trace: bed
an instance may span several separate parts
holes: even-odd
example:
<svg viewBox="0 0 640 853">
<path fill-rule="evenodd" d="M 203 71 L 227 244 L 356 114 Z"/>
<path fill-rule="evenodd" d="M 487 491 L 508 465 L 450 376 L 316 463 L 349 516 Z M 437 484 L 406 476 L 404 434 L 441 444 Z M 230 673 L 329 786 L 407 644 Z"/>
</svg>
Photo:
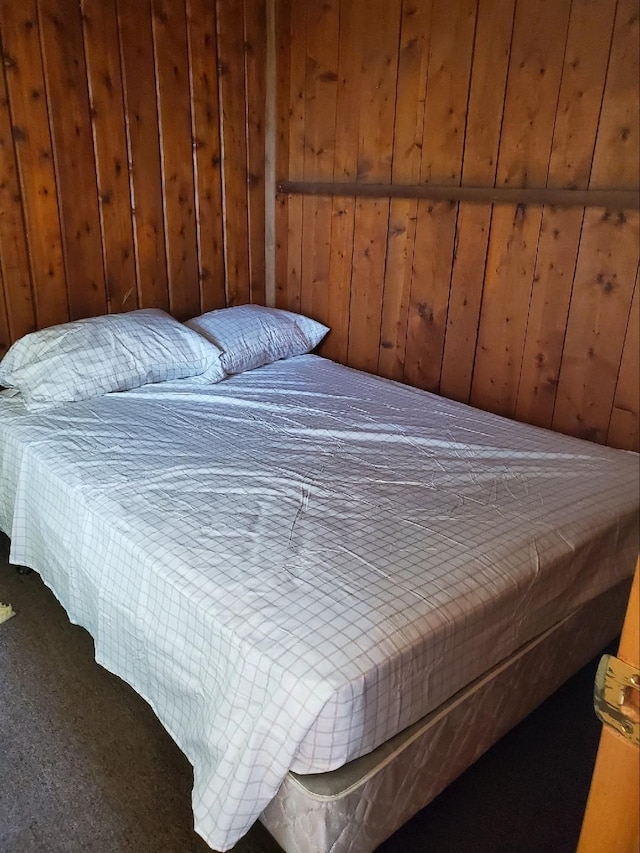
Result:
<svg viewBox="0 0 640 853">
<path fill-rule="evenodd" d="M 308 354 L 298 354 L 202 382 L 205 367 L 193 376 L 170 376 L 52 407 L 29 402 L 16 388 L 0 396 L 0 527 L 11 539 L 11 561 L 37 570 L 72 619 L 93 635 L 97 661 L 127 681 L 146 699 L 194 767 L 193 809 L 196 829 L 215 850 L 229 850 L 259 817 L 286 851 L 364 853 L 371 851 L 616 635 L 620 628 L 638 548 L 638 457 L 511 421 Z"/>
</svg>

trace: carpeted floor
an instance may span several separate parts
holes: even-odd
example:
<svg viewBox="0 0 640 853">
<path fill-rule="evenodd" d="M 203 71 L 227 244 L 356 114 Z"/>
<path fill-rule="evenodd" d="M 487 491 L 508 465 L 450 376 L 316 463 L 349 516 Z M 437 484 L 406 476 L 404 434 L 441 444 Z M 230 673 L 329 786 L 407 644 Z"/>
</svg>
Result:
<svg viewBox="0 0 640 853">
<path fill-rule="evenodd" d="M 18 615 L 0 626 L 0 853 L 205 853 L 210 849 L 192 830 L 190 802 L 191 767 L 148 707 L 127 685 L 94 663 L 92 641 L 84 630 L 69 623 L 64 612 L 36 574 L 20 575 L 6 563 L 7 539 L 0 538 L 0 602 L 11 602 Z M 480 760 L 438 798 L 380 848 L 380 853 L 574 853 L 599 738 L 599 726 L 592 712 L 591 697 L 595 660 Z M 235 848 L 236 853 L 273 853 L 279 849 L 258 825 Z"/>
</svg>

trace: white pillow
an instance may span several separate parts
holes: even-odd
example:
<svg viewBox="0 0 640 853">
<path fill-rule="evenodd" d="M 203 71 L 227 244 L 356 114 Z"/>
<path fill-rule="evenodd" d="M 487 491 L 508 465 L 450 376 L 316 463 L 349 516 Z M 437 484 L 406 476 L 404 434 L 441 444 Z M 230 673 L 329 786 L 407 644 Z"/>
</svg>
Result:
<svg viewBox="0 0 640 853">
<path fill-rule="evenodd" d="M 222 349 L 221 363 L 227 374 L 236 374 L 268 364 L 278 360 L 310 352 L 322 340 L 329 330 L 326 326 L 305 316 L 283 310 L 254 305 L 244 305 L 235 307 L 215 310 L 187 321 L 186 325 L 201 334 Z"/>
<path fill-rule="evenodd" d="M 219 382 L 225 375 L 220 362 L 220 349 L 160 309 L 143 309 L 122 314 L 115 314 L 79 320 L 47 328 L 27 335 L 15 342 L 0 363 L 0 385 L 19 389 L 28 409 L 35 409 L 97 397 L 113 391 L 121 391 L 167 380 L 194 377 L 207 382 Z"/>
</svg>

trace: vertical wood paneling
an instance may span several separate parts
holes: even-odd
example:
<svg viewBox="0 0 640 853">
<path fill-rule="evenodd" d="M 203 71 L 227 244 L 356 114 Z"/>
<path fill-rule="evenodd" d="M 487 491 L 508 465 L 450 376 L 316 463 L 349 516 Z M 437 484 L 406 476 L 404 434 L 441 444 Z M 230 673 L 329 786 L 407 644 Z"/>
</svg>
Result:
<svg viewBox="0 0 640 853">
<path fill-rule="evenodd" d="M 0 0 L 0 30 L 4 75 L 0 83 L 0 193 L 1 197 L 0 242 L 8 343 L 33 328 L 64 322 L 70 318 L 151 306 L 162 308 L 182 319 L 228 303 L 224 245 L 237 260 L 229 289 L 233 301 L 264 300 L 264 124 L 265 0 L 239 0 L 221 4 L 217 21 L 215 4 L 200 0 L 103 0 L 27 0 L 23 3 Z M 228 118 L 224 169 L 228 215 L 223 218 L 220 91 Z M 219 87 L 220 39 L 225 55 L 221 65 L 232 85 Z M 232 31 L 235 41 L 223 40 Z"/>
<path fill-rule="evenodd" d="M 616 11 L 616 0 L 573 0 L 563 67 L 562 81 L 556 115 L 553 142 L 549 166 L 549 185 L 560 187 L 567 186 L 582 188 L 587 186 L 592 163 L 604 87 L 611 46 L 611 37 Z"/>
<path fill-rule="evenodd" d="M 4 70 L 0 70 L 0 274 L 2 278 L 8 325 L 7 333 L 1 336 L 5 346 L 8 339 L 22 336 L 35 328 L 36 321 L 22 210 L 20 199 L 20 190 L 17 172 Z"/>
<path fill-rule="evenodd" d="M 280 306 L 320 314 L 332 328 L 321 353 L 512 417 L 604 440 L 606 431 L 632 441 L 633 429 L 608 424 L 616 386 L 620 401 L 617 424 L 638 405 L 626 402 L 633 383 L 617 375 L 616 360 L 638 385 L 628 345 L 621 354 L 637 257 L 635 215 L 612 210 L 604 222 L 603 211 L 506 204 L 480 205 L 343 196 L 324 198 L 279 196 L 279 217 L 288 224 L 278 248 L 276 284 Z M 479 186 L 633 189 L 638 186 L 638 0 L 563 0 L 550 9 L 542 0 L 481 0 L 450 4 L 437 0 L 398 1 L 382 10 L 363 0 L 311 0 L 304 4 L 285 4 L 290 12 L 286 37 L 280 43 L 280 135 L 288 140 L 287 156 L 279 161 L 279 179 Z M 335 51 L 308 22 L 320 20 L 328 7 L 339 17 L 335 128 L 333 138 L 325 104 L 308 85 L 308 61 Z M 397 48 L 387 41 L 387 66 L 380 77 L 369 57 L 392 28 L 398 37 Z M 617 274 L 617 298 L 595 298 L 588 282 Z M 600 328 L 618 337 L 608 348 L 598 339 L 598 357 L 588 356 Z M 610 261 L 603 249 L 612 240 L 616 250 Z M 567 393 L 578 381 L 587 391 Z M 324 211 L 331 205 L 330 233 Z M 599 392 L 605 371 L 611 374 Z"/>
<path fill-rule="evenodd" d="M 351 81 L 359 95 L 358 116 L 356 178 L 358 182 L 389 181 L 391 171 L 400 17 L 400 6 L 377 0 L 366 7 L 359 5 L 353 24 L 355 31 L 361 33 L 358 74 Z M 378 342 L 380 334 L 389 204 L 387 200 L 360 200 L 355 204 L 351 291 L 349 317 L 348 360 L 353 366 L 367 370 L 376 370 L 378 361 Z"/>
<path fill-rule="evenodd" d="M 11 342 L 11 338 L 9 330 L 6 307 L 4 282 L 3 279 L 1 266 L 0 268 L 0 356 L 6 352 Z"/>
<path fill-rule="evenodd" d="M 69 312 L 53 156 L 39 38 L 38 16 L 34 0 L 19 5 L 9 0 L 2 0 L 0 7 L 0 21 L 3 55 L 13 128 L 13 137 L 20 181 L 21 196 L 38 325 L 45 326 L 65 322 L 69 317 Z"/>
<path fill-rule="evenodd" d="M 118 0 L 129 158 L 134 209 L 134 232 L 140 307 L 154 306 L 168 311 L 169 305 L 168 276 L 165 244 L 157 103 L 151 22 L 151 1 L 145 0 L 132 4 Z"/>
<path fill-rule="evenodd" d="M 134 5 L 118 0 L 0 0 L 0 17 L 6 98 L 0 85 L 0 279 L 0 336 L 8 343 L 27 330 L 82 315 L 152 304 L 182 317 L 225 304 L 264 300 L 265 0 L 139 0 Z M 278 196 L 276 211 L 276 304 L 316 316 L 333 328 L 320 349 L 325 355 L 535 423 L 624 446 L 637 446 L 638 384 L 634 319 L 637 310 L 638 215 L 630 212 L 421 202 L 401 200 Z M 468 0 L 453 4 L 438 0 L 311 0 L 303 4 L 277 0 L 277 178 L 340 181 L 633 189 L 638 186 L 638 0 L 563 0 L 550 11 L 541 0 Z"/>
<path fill-rule="evenodd" d="M 170 309 L 172 314 L 182 320 L 198 315 L 200 304 L 195 217 L 195 194 L 192 151 L 190 99 L 184 97 L 189 90 L 189 80 L 185 8 L 175 3 L 153 0 L 153 30 L 159 117 L 163 201 Z"/>
<path fill-rule="evenodd" d="M 622 448 L 640 448 L 640 427 L 638 378 L 640 374 L 640 285 L 637 273 L 633 297 L 625 339 L 621 363 L 617 381 L 612 413 L 607 436 L 607 444 Z"/>
<path fill-rule="evenodd" d="M 508 65 L 511 43 L 515 0 L 481 0 L 478 9 L 466 129 L 462 182 L 467 185 L 494 185 Z M 491 218 L 491 206 L 460 204 L 458 214 L 440 389 L 445 396 L 465 402 L 469 400 L 476 346 Z"/>
<path fill-rule="evenodd" d="M 61 214 L 68 298 L 71 319 L 105 313 L 107 306 L 97 193 L 97 179 L 93 147 L 86 71 L 79 5 L 70 1 L 38 0 L 40 32 L 47 92 L 54 144 L 54 158 L 58 191 L 58 203 Z"/>
<path fill-rule="evenodd" d="M 272 308 L 276 303 L 276 283 L 275 279 L 276 261 L 276 211 L 278 166 L 277 157 L 277 142 L 279 131 L 278 108 L 278 85 L 276 62 L 278 41 L 277 32 L 277 0 L 265 0 L 264 74 L 264 254 L 265 273 L 264 280 L 264 304 Z"/>
<path fill-rule="evenodd" d="M 425 102 L 429 57 L 432 3 L 416 5 L 404 1 L 402 10 L 393 152 L 392 177 L 394 182 L 410 184 L 419 182 L 422 156 Z M 388 378 L 403 380 L 405 355 L 418 205 L 416 200 L 392 199 L 390 203 L 388 240 L 385 273 L 378 372 Z"/>
<path fill-rule="evenodd" d="M 583 210 L 579 208 L 565 210 L 546 207 L 543 213 L 536 263 L 534 286 L 529 313 L 516 410 L 516 418 L 545 427 L 551 426 L 583 216 Z M 588 184 L 611 41 L 600 35 L 612 31 L 615 9 L 615 0 L 595 3 L 591 0 L 573 0 L 547 182 L 548 186 L 571 186 L 586 188 Z"/>
<path fill-rule="evenodd" d="M 304 164 L 304 132 L 306 53 L 303 49 L 289 51 L 295 32 L 297 40 L 306 38 L 306 24 L 303 4 L 288 0 L 278 4 L 280 27 L 279 49 L 286 51 L 289 77 L 282 79 L 280 85 L 285 86 L 284 97 L 281 103 L 279 123 L 282 135 L 286 137 L 287 143 L 280 148 L 288 160 L 279 160 L 281 170 L 286 166 L 278 177 L 288 174 L 302 179 Z M 286 217 L 280 216 L 280 239 L 286 239 L 287 250 L 283 263 L 277 266 L 278 274 L 284 270 L 284 280 L 280 279 L 276 282 L 277 305 L 296 311 L 300 310 L 302 268 L 302 225 L 303 197 L 295 196 L 288 201 Z M 281 58 L 277 67 L 282 68 Z"/>
<path fill-rule="evenodd" d="M 327 324 L 331 330 L 319 352 L 346 364 L 349 342 L 350 298 L 351 294 L 354 226 L 355 222 L 355 200 L 351 197 L 340 196 L 332 199 L 331 214 L 331 238 L 327 300 L 328 304 Z M 339 180 L 356 180 L 358 147 L 354 142 L 357 132 L 359 117 L 359 92 L 352 82 L 357 79 L 359 55 L 352 47 L 357 32 L 358 20 L 354 6 L 341 2 L 340 7 L 340 25 L 338 55 L 338 76 L 336 92 L 336 110 L 333 146 L 333 178 Z"/>
<path fill-rule="evenodd" d="M 116 5 L 114 0 L 83 0 L 82 7 L 85 50 L 87 65 L 92 125 L 97 173 L 108 310 L 114 313 L 138 308 L 138 299 L 131 218 L 121 214 L 131 207 L 129 176 L 128 172 L 124 108 Z"/>
<path fill-rule="evenodd" d="M 265 245 L 264 240 L 265 226 L 265 84 L 266 14 L 265 0 L 244 0 L 245 41 L 246 107 L 247 171 L 248 196 L 249 274 L 250 301 L 265 304 Z"/>
<path fill-rule="evenodd" d="M 553 419 L 554 429 L 598 441 L 605 442 L 611 413 L 637 267 L 637 256 L 640 237 L 639 218 L 637 213 L 620 216 L 601 210 L 590 210 L 585 216 L 557 396 Z"/>
<path fill-rule="evenodd" d="M 492 216 L 490 240 L 485 275 L 480 323 L 470 401 L 473 405 L 508 416 L 513 414 L 519 378 L 530 296 L 532 287 L 542 209 L 538 207 L 503 205 L 495 208 Z"/>
<path fill-rule="evenodd" d="M 300 312 L 302 267 L 302 206 L 303 200 L 301 196 L 296 196 L 290 200 L 287 210 L 286 227 L 286 238 L 288 245 L 285 283 L 277 288 L 278 299 L 277 303 L 278 307 Z"/>
<path fill-rule="evenodd" d="M 420 181 L 455 185 L 460 182 L 476 16 L 476 0 L 453 3 L 442 0 L 435 0 L 432 15 Z M 413 385 L 435 391 L 439 388 L 448 309 L 457 212 L 457 205 L 446 203 L 435 204 L 422 200 L 418 203 L 415 245 L 413 260 L 414 275 L 411 287 L 404 371 L 404 379 Z"/>
<path fill-rule="evenodd" d="M 442 0 L 434 0 L 432 10 L 425 110 L 423 129 L 420 182 L 457 185 L 460 180 L 467 116 L 467 106 L 473 43 L 475 30 L 477 7 L 475 0 L 463 0 L 453 3 Z"/>
<path fill-rule="evenodd" d="M 494 207 L 471 397 L 472 404 L 506 415 L 513 415 L 516 402 L 542 213 L 541 207 L 502 205 Z M 545 2 L 523 2 L 517 3 L 498 162 L 497 183 L 506 186 L 544 186 L 546 181 L 570 8 L 569 0 L 555 4 L 552 17 Z"/>
<path fill-rule="evenodd" d="M 458 210 L 450 291 L 440 384 L 440 392 L 445 396 L 465 403 L 469 402 L 472 378 L 476 352 L 479 320 L 482 301 L 492 209 L 489 205 L 473 205 L 461 203 Z"/>
<path fill-rule="evenodd" d="M 382 296 L 385 264 L 389 203 L 380 201 L 365 203 L 357 201 L 355 207 L 352 263 L 353 267 L 349 316 L 348 363 L 357 369 L 373 371 L 377 368 L 382 308 Z"/>
<path fill-rule="evenodd" d="M 555 429 L 605 442 L 612 412 L 638 263 L 638 248 L 640 241 L 637 212 L 588 210 L 585 214 L 576 270 L 576 278 L 570 306 L 565 343 L 552 424 Z M 596 187 L 638 183 L 638 130 L 639 26 L 637 0 L 619 0 L 617 9 L 592 169 L 589 184 Z M 629 401 L 631 410 L 638 407 Z"/>
<path fill-rule="evenodd" d="M 568 313 L 584 210 L 579 208 L 566 210 L 545 208 L 541 222 L 533 282 L 533 287 L 526 327 L 520 379 L 517 394 L 515 413 L 518 419 L 544 427 L 551 425 L 564 343 Z"/>
<path fill-rule="evenodd" d="M 605 442 L 609 427 L 638 265 L 640 233 L 638 212 L 590 210 L 585 213 L 557 394 L 552 424 L 555 429 Z M 640 165 L 637 154 L 639 110 L 637 91 L 640 67 L 640 29 L 637 0 L 618 0 L 609 64 L 589 186 L 638 185 Z"/>
<path fill-rule="evenodd" d="M 193 152 L 196 189 L 196 224 L 198 248 L 198 262 L 202 310 L 207 311 L 225 306 L 225 280 L 222 213 L 220 122 L 217 77 L 217 55 L 215 6 L 207 0 L 188 0 L 187 11 L 191 82 Z"/>
<path fill-rule="evenodd" d="M 638 155 L 640 146 L 640 105 L 638 95 L 638 81 L 640 77 L 640 5 L 638 0 L 618 0 L 610 59 L 607 75 L 605 97 L 603 102 L 589 187 L 638 187 L 639 180 L 640 160 Z"/>
<path fill-rule="evenodd" d="M 353 235 L 355 220 L 355 203 L 352 197 L 338 196 L 332 199 L 331 217 L 332 215 L 329 278 L 327 299 L 328 303 L 326 324 L 332 330 L 320 347 L 319 351 L 323 356 L 334 359 L 342 363 L 347 362 L 349 335 L 349 309 L 351 288 Z"/>
<path fill-rule="evenodd" d="M 333 140 L 335 136 L 337 87 L 339 14 L 338 3 L 334 1 L 317 6 L 311 3 L 306 10 L 305 32 L 306 44 L 306 61 L 304 95 L 306 102 L 312 102 L 314 108 L 304 128 L 304 152 L 303 175 L 311 174 L 330 181 L 333 175 Z M 323 322 L 328 322 L 328 306 L 332 209 L 332 199 L 320 197 L 303 198 L 303 230 L 302 235 L 303 279 L 301 310 Z"/>
<path fill-rule="evenodd" d="M 250 301 L 249 231 L 247 197 L 247 148 L 245 94 L 244 37 L 243 5 L 241 0 L 225 3 L 218 0 L 216 5 L 218 25 L 219 49 L 219 87 L 222 110 L 224 209 L 224 218 L 234 223 L 233 231 L 227 230 L 225 242 L 225 255 L 227 275 L 227 302 L 232 305 Z"/>
<path fill-rule="evenodd" d="M 275 4 L 276 60 L 276 104 L 275 177 L 277 182 L 290 173 L 290 132 L 293 124 L 291 109 L 291 87 L 293 83 L 291 47 L 291 0 L 280 0 Z M 290 279 L 288 274 L 289 252 L 293 247 L 290 243 L 288 232 L 290 210 L 293 200 L 281 194 L 276 197 L 275 222 L 275 304 L 279 308 L 290 304 L 287 298 L 287 289 Z"/>
</svg>

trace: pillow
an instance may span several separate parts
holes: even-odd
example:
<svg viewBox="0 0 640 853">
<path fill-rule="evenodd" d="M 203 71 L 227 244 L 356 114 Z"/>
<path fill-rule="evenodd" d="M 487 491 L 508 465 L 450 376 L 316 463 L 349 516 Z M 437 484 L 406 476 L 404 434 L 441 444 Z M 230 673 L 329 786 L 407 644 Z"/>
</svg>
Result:
<svg viewBox="0 0 640 853">
<path fill-rule="evenodd" d="M 227 374 L 236 374 L 297 355 L 308 353 L 322 340 L 329 330 L 326 326 L 305 316 L 283 310 L 254 305 L 244 305 L 235 307 L 215 310 L 187 321 L 186 325 L 201 334 L 223 350 L 221 358 L 222 366 Z"/>
<path fill-rule="evenodd" d="M 220 361 L 220 349 L 160 309 L 142 309 L 130 312 L 84 319 L 47 328 L 28 334 L 14 343 L 0 363 L 0 385 L 21 391 L 27 409 L 35 409 L 97 397 L 113 391 L 121 391 L 167 380 L 192 377 L 208 382 L 217 382 L 225 376 Z"/>
</svg>

